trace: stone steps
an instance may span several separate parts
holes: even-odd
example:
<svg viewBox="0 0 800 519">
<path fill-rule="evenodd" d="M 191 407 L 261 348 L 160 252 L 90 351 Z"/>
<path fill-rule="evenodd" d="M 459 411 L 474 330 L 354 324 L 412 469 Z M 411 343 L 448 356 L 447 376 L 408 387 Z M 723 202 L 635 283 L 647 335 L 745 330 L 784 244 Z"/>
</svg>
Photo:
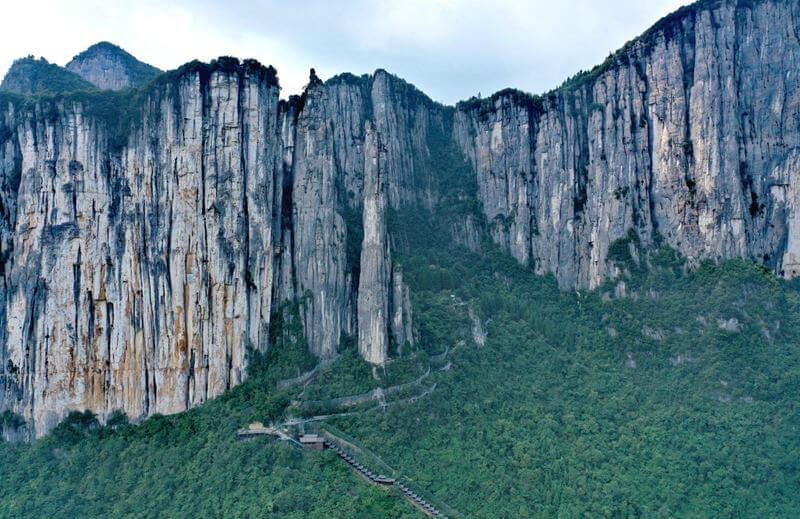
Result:
<svg viewBox="0 0 800 519">
<path fill-rule="evenodd" d="M 382 486 L 393 486 L 397 488 L 405 499 L 428 516 L 447 519 L 439 510 L 415 493 L 408 487 L 392 478 L 382 475 L 376 475 L 366 467 L 359 463 L 336 444 L 326 439 L 325 447 L 332 450 L 358 473 L 363 477 L 374 484 Z"/>
</svg>

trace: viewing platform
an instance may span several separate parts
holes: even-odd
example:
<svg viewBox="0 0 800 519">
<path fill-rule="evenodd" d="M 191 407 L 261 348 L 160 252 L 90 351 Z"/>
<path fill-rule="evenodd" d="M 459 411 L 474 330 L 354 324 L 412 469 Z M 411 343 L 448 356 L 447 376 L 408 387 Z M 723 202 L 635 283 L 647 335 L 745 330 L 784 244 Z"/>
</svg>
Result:
<svg viewBox="0 0 800 519">
<path fill-rule="evenodd" d="M 296 440 L 289 435 L 287 431 L 284 431 L 272 426 L 265 426 L 260 422 L 252 422 L 245 428 L 237 430 L 237 438 L 240 440 L 247 440 L 255 438 L 259 436 L 266 435 L 274 436 L 282 440 L 296 442 Z"/>
</svg>

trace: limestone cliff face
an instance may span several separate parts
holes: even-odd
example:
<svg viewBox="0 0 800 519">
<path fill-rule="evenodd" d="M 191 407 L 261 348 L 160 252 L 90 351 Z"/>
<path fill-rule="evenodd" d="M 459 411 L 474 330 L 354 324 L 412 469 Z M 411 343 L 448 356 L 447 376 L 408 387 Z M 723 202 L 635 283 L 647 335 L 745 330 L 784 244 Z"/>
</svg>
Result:
<svg viewBox="0 0 800 519">
<path fill-rule="evenodd" d="M 385 361 L 391 337 L 402 332 L 402 342 L 411 341 L 408 292 L 399 273 L 393 275 L 385 223 L 386 199 L 383 183 L 376 184 L 379 133 L 369 119 L 373 96 L 386 106 L 395 102 L 372 92 L 376 78 L 310 84 L 303 98 L 280 103 L 275 73 L 254 63 L 225 60 L 217 68 L 187 69 L 149 90 L 127 143 L 115 150 L 107 122 L 95 117 L 84 100 L 43 100 L 27 111 L 10 102 L 3 109 L 0 169 L 2 206 L 0 312 L 2 406 L 30 420 L 37 435 L 49 430 L 70 410 L 92 409 L 103 417 L 118 409 L 133 417 L 180 411 L 209 399 L 244 380 L 249 352 L 267 350 L 271 316 L 281 301 L 299 299 L 308 346 L 320 359 L 333 357 L 343 334 L 356 335 L 373 353 L 364 357 L 375 364 Z M 380 275 L 364 274 L 348 252 L 348 242 L 367 259 L 375 241 L 381 242 L 375 261 Z M 356 294 L 381 293 L 382 310 L 370 318 Z M 345 218 L 354 213 L 363 223 L 363 237 L 345 226 Z"/>
<path fill-rule="evenodd" d="M 364 237 L 361 251 L 358 302 L 357 300 L 359 333 L 358 344 L 360 353 L 367 361 L 378 364 L 384 363 L 388 349 L 389 299 L 392 288 L 390 284 L 391 266 L 389 243 L 386 226 L 386 207 L 387 203 L 382 170 L 382 144 L 377 133 L 373 131 L 370 123 L 367 127 L 363 222 Z"/>
<path fill-rule="evenodd" d="M 322 83 L 313 73 L 304 94 L 281 102 L 275 70 L 225 57 L 210 65 L 191 63 L 138 90 L 137 96 L 108 92 L 27 99 L 0 93 L 0 408 L 23 416 L 41 436 L 71 410 L 89 409 L 105 417 L 118 408 L 133 417 L 180 411 L 208 400 L 244 380 L 250 352 L 269 350 L 270 323 L 285 301 L 297 301 L 309 350 L 320 359 L 335 356 L 342 337 L 354 337 L 364 358 L 377 365 L 415 340 L 409 291 L 395 257 L 392 212 L 436 210 L 453 181 L 475 183 L 480 209 L 443 222 L 456 242 L 478 253 L 485 247 L 484 233 L 536 273 L 554 272 L 563 288 L 590 288 L 617 271 L 605 258 L 612 242 L 634 230 L 645 245 L 663 240 L 691 259 L 749 257 L 788 277 L 800 274 L 800 89 L 798 73 L 800 7 L 796 2 L 705 0 L 668 17 L 597 69 L 540 98 L 510 90 L 448 108 L 434 103 L 414 88 L 383 71 L 360 77 L 344 74 Z M 137 102 L 134 113 L 105 113 L 109 106 L 127 110 L 132 98 Z M 469 164 L 454 180 L 452 164 L 463 163 L 461 154 Z M 120 103 L 97 103 L 98 96 L 119 96 Z"/>
<path fill-rule="evenodd" d="M 614 271 L 605 260 L 610 243 L 633 229 L 649 244 L 659 237 L 694 261 L 706 258 L 747 257 L 763 263 L 785 276 L 800 274 L 800 185 L 798 181 L 800 89 L 797 67 L 800 6 L 796 1 L 701 1 L 666 18 L 595 71 L 572 80 L 562 88 L 540 98 L 504 91 L 487 100 L 462 103 L 456 116 L 455 137 L 477 172 L 479 194 L 494 240 L 538 273 L 554 272 L 563 287 L 593 287 Z"/>
<path fill-rule="evenodd" d="M 387 223 L 387 159 L 388 151 L 381 139 L 381 134 L 368 122 L 366 126 L 365 159 L 363 189 L 363 240 L 361 249 L 357 306 L 359 351 L 364 359 L 374 364 L 384 364 L 388 357 L 390 343 L 394 344 L 400 353 L 406 342 L 413 344 L 413 334 L 411 328 L 411 313 L 408 287 L 404 284 L 401 271 L 393 265 L 391 257 L 390 240 Z"/>
<path fill-rule="evenodd" d="M 74 57 L 65 67 L 69 71 L 75 73 L 97 87 L 103 89 L 119 90 L 130 87 L 135 87 L 143 84 L 154 78 L 162 72 L 158 69 L 140 61 L 119 47 L 108 42 L 98 42 Z"/>
<path fill-rule="evenodd" d="M 355 115 L 346 110 L 353 109 L 358 110 L 358 106 L 344 106 L 345 112 L 330 112 L 336 103 L 335 94 L 320 84 L 312 83 L 306 93 L 305 104 L 297 119 L 294 143 L 292 202 L 292 223 L 293 241 L 292 258 L 295 281 L 295 293 L 308 302 L 303 307 L 306 334 L 313 351 L 320 357 L 331 357 L 335 352 L 342 332 L 352 334 L 355 330 L 355 315 L 352 301 L 354 290 L 351 272 L 347 264 L 347 234 L 342 208 L 346 205 L 341 187 L 343 174 L 335 149 L 337 145 L 332 129 L 341 115 Z"/>
<path fill-rule="evenodd" d="M 16 134 L 5 143 L 4 175 L 23 173 L 17 190 L 3 191 L 12 198 L 3 226 L 5 294 L 2 359 L 4 402 L 34 423 L 37 433 L 52 428 L 69 409 L 92 409 L 104 415 L 118 408 L 132 416 L 179 411 L 204 401 L 243 380 L 247 347 L 265 350 L 272 299 L 274 178 L 281 169 L 279 140 L 275 139 L 278 116 L 278 85 L 246 69 L 237 74 L 218 72 L 203 80 L 199 73 L 188 74 L 152 94 L 142 111 L 140 125 L 119 155 L 109 152 L 103 126 L 85 114 L 82 104 L 59 104 L 54 118 L 8 113 Z"/>
<path fill-rule="evenodd" d="M 414 183 L 414 157 L 428 152 L 425 134 L 415 134 L 431 120 L 442 122 L 430 100 L 415 106 L 409 99 L 417 96 L 410 86 L 382 71 L 373 76 L 358 78 L 346 74 L 324 83 L 313 77 L 303 96 L 290 102 L 297 111 L 290 164 L 292 183 L 291 219 L 292 237 L 293 294 L 307 302 L 302 311 L 309 343 L 317 357 L 328 358 L 334 355 L 342 334 L 356 336 L 364 357 L 372 363 L 384 363 L 393 331 L 389 307 L 392 303 L 392 265 L 386 221 L 387 208 L 422 202 Z M 411 314 L 409 309 L 404 315 L 401 326 L 410 327 Z M 409 307 L 407 296 L 392 307 Z M 390 121 L 401 116 L 403 124 Z M 414 342 L 410 334 L 402 340 Z M 404 124 L 416 116 L 415 123 Z"/>
</svg>

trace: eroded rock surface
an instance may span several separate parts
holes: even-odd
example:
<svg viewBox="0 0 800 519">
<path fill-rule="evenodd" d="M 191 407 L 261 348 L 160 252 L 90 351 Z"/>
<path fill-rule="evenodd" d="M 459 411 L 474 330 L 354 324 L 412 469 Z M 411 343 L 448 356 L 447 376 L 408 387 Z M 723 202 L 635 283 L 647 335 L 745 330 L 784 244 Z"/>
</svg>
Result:
<svg viewBox="0 0 800 519">
<path fill-rule="evenodd" d="M 159 69 L 138 60 L 132 55 L 115 45 L 108 42 L 98 42 L 74 57 L 65 67 L 69 71 L 78 75 L 98 88 L 116 90 L 143 85 L 161 73 Z"/>
<path fill-rule="evenodd" d="M 448 223 L 454 241 L 474 251 L 482 251 L 484 232 L 534 273 L 554 272 L 563 288 L 591 288 L 619 271 L 606 257 L 615 240 L 633 234 L 644 246 L 664 241 L 691 260 L 742 257 L 761 262 L 788 278 L 800 274 L 800 133 L 798 4 L 791 1 L 703 1 L 665 19 L 598 69 L 541 98 L 510 91 L 446 108 L 433 102 L 410 85 L 380 70 L 370 76 L 342 75 L 323 83 L 313 75 L 303 95 L 280 101 L 276 72 L 251 61 L 221 59 L 212 65 L 192 64 L 157 80 L 141 92 L 142 105 L 128 118 L 106 118 L 86 97 L 44 98 L 28 104 L 0 94 L 0 393 L 0 411 L 11 410 L 29 422 L 36 436 L 48 431 L 71 410 L 90 409 L 104 418 L 119 408 L 133 418 L 180 411 L 210 399 L 245 379 L 250 352 L 270 349 L 270 325 L 285 301 L 297 302 L 309 350 L 321 360 L 333 357 L 343 337 L 354 337 L 364 358 L 377 365 L 415 341 L 410 296 L 396 257 L 390 218 L 391 211 L 435 209 L 440 201 L 441 147 L 453 148 L 466 159 L 481 209 Z M 110 75 L 110 89 L 120 86 L 116 72 Z"/>
<path fill-rule="evenodd" d="M 381 72 L 381 87 L 374 77 L 311 84 L 303 97 L 280 103 L 276 76 L 259 64 L 232 60 L 214 68 L 191 69 L 151 89 L 127 141 L 116 150 L 105 122 L 90 114 L 86 103 L 44 100 L 31 112 L 22 111 L 12 102 L 3 107 L 0 164 L 2 175 L 2 273 L 0 323 L 2 338 L 2 406 L 32 422 L 37 435 L 49 430 L 71 410 L 91 409 L 103 417 L 118 409 L 133 417 L 181 411 L 217 395 L 244 380 L 249 352 L 268 350 L 271 316 L 282 301 L 299 300 L 309 350 L 322 360 L 334 356 L 342 335 L 357 335 L 372 353 L 364 355 L 372 363 L 384 362 L 392 336 L 404 343 L 412 340 L 408 291 L 391 263 L 385 219 L 387 204 L 385 185 L 395 186 L 397 203 L 408 200 L 406 180 L 387 181 L 399 159 L 377 148 L 382 139 L 369 118 L 373 98 L 388 107 L 396 100 L 382 98 L 387 82 L 399 81 Z M 381 311 L 359 313 L 357 293 L 375 294 Z M 369 265 L 374 251 L 376 268 L 361 275 L 360 262 L 348 255 L 348 239 Z M 346 227 L 345 218 L 354 213 L 363 222 L 364 236 Z M 377 176 L 377 153 L 390 165 Z"/>
<path fill-rule="evenodd" d="M 704 258 L 746 257 L 764 263 L 787 278 L 800 274 L 800 232 L 798 228 L 800 91 L 797 74 L 799 5 L 795 2 L 769 1 L 705 1 L 686 8 L 666 18 L 595 71 L 568 82 L 563 88 L 537 99 L 510 90 L 483 101 L 463 103 L 456 115 L 455 136 L 477 173 L 479 194 L 495 242 L 538 273 L 554 272 L 563 287 L 594 287 L 614 271 L 606 257 L 610 244 L 633 228 L 647 244 L 660 238 L 694 262 Z"/>
</svg>

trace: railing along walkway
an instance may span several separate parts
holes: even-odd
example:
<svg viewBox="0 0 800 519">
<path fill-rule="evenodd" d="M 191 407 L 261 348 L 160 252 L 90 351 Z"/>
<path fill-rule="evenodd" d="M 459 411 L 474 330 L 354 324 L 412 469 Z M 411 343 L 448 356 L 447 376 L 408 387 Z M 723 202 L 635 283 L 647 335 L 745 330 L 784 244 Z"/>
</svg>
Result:
<svg viewBox="0 0 800 519">
<path fill-rule="evenodd" d="M 379 457 L 350 438 L 346 439 L 341 436 L 347 436 L 331 425 L 326 424 L 321 427 L 324 432 L 325 446 L 333 451 L 361 476 L 374 484 L 386 487 L 395 487 L 408 502 L 430 517 L 445 518 L 449 517 L 462 518 L 461 514 L 451 508 L 430 495 L 424 495 L 421 491 L 408 487 L 409 480 L 387 464 Z M 357 457 L 367 458 L 372 465 L 379 468 L 386 474 L 376 474 L 367 466 L 359 462 Z"/>
</svg>

